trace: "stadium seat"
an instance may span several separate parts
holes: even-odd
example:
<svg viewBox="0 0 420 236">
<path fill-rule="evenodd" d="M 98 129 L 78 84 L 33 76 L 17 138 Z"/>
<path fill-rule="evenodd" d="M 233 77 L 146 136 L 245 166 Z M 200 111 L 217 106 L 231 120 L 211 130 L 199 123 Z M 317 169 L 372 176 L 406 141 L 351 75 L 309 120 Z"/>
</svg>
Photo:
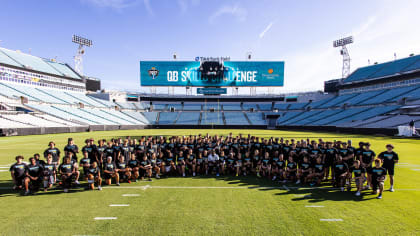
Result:
<svg viewBox="0 0 420 236">
<path fill-rule="evenodd" d="M 225 122 L 226 120 L 226 125 L 248 125 L 250 124 L 246 118 L 243 112 L 224 112 Z"/>
</svg>

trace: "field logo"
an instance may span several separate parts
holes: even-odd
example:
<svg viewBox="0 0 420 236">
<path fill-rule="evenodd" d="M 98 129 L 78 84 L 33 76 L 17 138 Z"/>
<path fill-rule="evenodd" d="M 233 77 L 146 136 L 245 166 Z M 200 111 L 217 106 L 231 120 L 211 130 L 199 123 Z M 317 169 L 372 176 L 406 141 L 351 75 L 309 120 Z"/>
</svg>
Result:
<svg viewBox="0 0 420 236">
<path fill-rule="evenodd" d="M 269 68 L 271 69 L 268 69 L 268 73 L 271 74 L 273 73 L 273 69 Z"/>
<path fill-rule="evenodd" d="M 148 71 L 149 76 L 151 76 L 154 81 L 155 77 L 157 77 L 159 73 L 159 69 L 158 71 L 155 67 L 153 67 L 149 70 Z"/>
</svg>

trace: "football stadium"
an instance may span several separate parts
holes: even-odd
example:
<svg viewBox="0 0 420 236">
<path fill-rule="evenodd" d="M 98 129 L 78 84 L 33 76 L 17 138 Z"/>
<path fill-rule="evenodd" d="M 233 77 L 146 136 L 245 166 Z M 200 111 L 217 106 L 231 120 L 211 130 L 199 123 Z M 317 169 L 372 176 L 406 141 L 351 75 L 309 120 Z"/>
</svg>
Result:
<svg viewBox="0 0 420 236">
<path fill-rule="evenodd" d="M 340 6 L 328 6 L 324 3 L 303 5 L 268 1 L 264 7 L 252 1 L 79 0 L 66 2 L 46 1 L 41 3 L 5 1 L 3 12 L 18 12 L 26 14 L 24 21 L 17 14 L 0 16 L 0 91 L 0 235 L 420 235 L 420 128 L 420 33 L 415 16 L 420 7 L 416 1 L 388 2 L 355 2 L 345 13 Z"/>
</svg>

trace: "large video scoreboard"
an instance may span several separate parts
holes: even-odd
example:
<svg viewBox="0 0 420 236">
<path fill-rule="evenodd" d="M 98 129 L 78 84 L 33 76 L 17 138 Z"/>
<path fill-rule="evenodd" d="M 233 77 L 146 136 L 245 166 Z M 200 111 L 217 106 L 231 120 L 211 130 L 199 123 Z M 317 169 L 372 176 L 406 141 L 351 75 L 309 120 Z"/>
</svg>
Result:
<svg viewBox="0 0 420 236">
<path fill-rule="evenodd" d="M 141 86 L 162 86 L 207 87 L 253 87 L 260 86 L 267 87 L 271 86 L 276 87 L 283 86 L 284 82 L 284 62 L 280 61 L 199 61 L 140 61 L 140 82 Z"/>
</svg>

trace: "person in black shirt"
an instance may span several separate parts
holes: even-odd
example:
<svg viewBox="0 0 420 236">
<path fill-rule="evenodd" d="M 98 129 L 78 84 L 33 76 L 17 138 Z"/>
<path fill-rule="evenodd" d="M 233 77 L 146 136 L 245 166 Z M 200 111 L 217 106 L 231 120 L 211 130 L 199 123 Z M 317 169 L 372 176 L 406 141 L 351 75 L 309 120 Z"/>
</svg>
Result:
<svg viewBox="0 0 420 236">
<path fill-rule="evenodd" d="M 150 180 L 151 182 L 152 171 L 152 167 L 151 163 L 148 159 L 146 154 L 144 154 L 142 160 L 140 162 L 140 167 L 139 165 L 140 170 L 140 174 L 141 180 L 143 180 L 145 175 L 147 174 L 149 182 Z"/>
<path fill-rule="evenodd" d="M 99 161 L 97 157 L 96 149 L 96 145 L 94 145 L 94 140 L 92 139 L 86 139 L 85 141 L 86 145 L 81 149 L 82 153 L 87 152 L 88 154 L 88 158 L 90 159 L 90 163 L 97 162 L 99 163 Z"/>
<path fill-rule="evenodd" d="M 322 162 L 322 158 L 323 157 L 319 156 L 316 158 L 316 162 L 313 164 L 312 168 L 311 173 L 308 177 L 309 180 L 310 178 L 313 182 L 309 185 L 313 186 L 316 184 L 320 185 L 322 180 L 324 177 L 325 173 L 325 167 L 323 163 Z"/>
<path fill-rule="evenodd" d="M 367 183 L 367 189 L 369 189 L 371 185 L 372 175 L 372 164 L 376 156 L 375 152 L 370 149 L 370 145 L 369 143 L 365 143 L 365 147 L 362 152 L 361 155 L 361 163 L 362 167 L 366 168 L 367 176 L 368 185 Z"/>
<path fill-rule="evenodd" d="M 387 144 L 386 147 L 387 150 L 383 152 L 378 155 L 378 158 L 382 160 L 382 163 L 383 161 L 382 167 L 386 169 L 388 174 L 390 178 L 390 185 L 391 185 L 389 190 L 390 192 L 394 192 L 394 168 L 396 163 L 398 163 L 399 159 L 398 154 L 393 151 L 394 147 L 392 144 Z"/>
<path fill-rule="evenodd" d="M 350 179 L 353 175 L 353 178 L 352 178 L 355 182 L 357 189 L 356 196 L 360 196 L 363 188 L 363 183 L 364 183 L 366 178 L 365 175 L 366 171 L 365 168 L 361 167 L 360 162 L 359 160 L 355 160 L 353 165 L 350 169 L 350 174 L 349 172 Z M 351 182 L 350 183 L 351 185 Z"/>
<path fill-rule="evenodd" d="M 289 156 L 289 159 L 287 163 L 286 170 L 286 179 L 290 181 L 296 181 L 297 174 L 297 163 L 295 162 L 294 161 L 292 156 Z"/>
<path fill-rule="evenodd" d="M 22 189 L 22 188 L 24 184 L 23 182 L 25 177 L 26 177 L 26 169 L 27 167 L 25 163 L 23 163 L 23 156 L 16 156 L 16 163 L 11 166 L 10 169 L 12 179 L 14 183 L 14 188 L 15 190 Z"/>
<path fill-rule="evenodd" d="M 93 162 L 87 170 L 88 174 L 88 179 L 89 189 L 93 190 L 94 188 L 94 184 L 97 183 L 98 189 L 98 190 L 102 190 L 101 184 L 102 182 L 100 170 L 97 164 L 97 162 Z"/>
<path fill-rule="evenodd" d="M 120 180 L 125 179 L 126 179 L 128 183 L 131 183 L 131 170 L 128 166 L 124 156 L 120 154 L 117 160 L 116 165 L 116 170 L 119 174 Z"/>
<path fill-rule="evenodd" d="M 64 148 L 65 155 L 68 155 L 68 153 L 72 153 L 74 155 L 72 156 L 75 160 L 76 158 L 76 163 L 77 161 L 77 153 L 79 153 L 79 149 L 77 145 L 74 144 L 74 142 L 73 138 L 68 138 L 68 143 Z"/>
<path fill-rule="evenodd" d="M 180 151 L 178 155 L 177 154 L 176 164 L 177 162 L 177 167 L 179 175 L 183 175 L 181 176 L 185 177 L 185 158 L 183 152 L 184 151 Z"/>
<path fill-rule="evenodd" d="M 298 174 L 298 179 L 296 183 L 296 184 L 300 184 L 301 182 L 305 184 L 307 183 L 309 174 L 311 173 L 311 164 L 309 160 L 309 157 L 306 153 L 303 158 L 303 162 L 300 165 L 299 171 Z"/>
<path fill-rule="evenodd" d="M 88 178 L 88 171 L 87 171 L 88 169 L 91 165 L 91 160 L 88 156 L 88 152 L 87 151 L 83 151 L 83 158 L 80 159 L 80 166 L 83 168 L 84 178 L 86 181 Z"/>
<path fill-rule="evenodd" d="M 116 166 L 114 162 L 113 161 L 113 157 L 109 156 L 107 159 L 106 163 L 104 165 L 103 169 L 105 181 L 105 183 L 110 186 L 112 178 L 114 178 L 117 186 L 120 186 L 119 179 L 119 175 L 117 171 L 116 170 Z"/>
<path fill-rule="evenodd" d="M 379 189 L 379 195 L 376 197 L 379 199 L 383 198 L 382 197 L 383 190 L 384 186 L 384 182 L 386 178 L 386 169 L 382 167 L 381 166 L 381 161 L 380 159 L 376 159 L 375 162 L 375 167 L 372 168 L 372 184 L 373 194 L 377 194 L 378 192 L 378 187 Z"/>
<path fill-rule="evenodd" d="M 132 153 L 131 156 L 130 160 L 128 162 L 128 167 L 130 168 L 132 175 L 132 176 L 136 182 L 139 177 L 139 162 L 136 158 L 136 157 L 135 153 Z"/>
<path fill-rule="evenodd" d="M 71 162 L 70 157 L 65 157 L 63 162 L 59 167 L 59 173 L 61 174 L 61 178 L 65 194 L 66 193 L 67 193 L 69 188 L 71 187 L 72 178 L 75 172 L 74 167 Z"/>
<path fill-rule="evenodd" d="M 30 186 L 31 188 L 31 192 L 35 192 L 39 189 L 42 179 L 42 175 L 43 171 L 42 166 L 36 163 L 36 159 L 32 157 L 29 159 L 30 163 L 26 168 L 26 176 L 24 180 L 25 188 L 25 194 L 23 195 L 28 195 L 30 192 Z"/>
<path fill-rule="evenodd" d="M 43 173 L 43 177 L 44 181 L 43 182 L 44 188 L 44 192 L 47 192 L 48 189 L 51 188 L 54 183 L 54 177 L 56 173 L 56 169 L 57 169 L 56 165 L 52 163 L 52 157 L 50 154 L 47 158 L 47 163 L 44 164 Z"/>
<path fill-rule="evenodd" d="M 331 169 L 331 174 L 333 181 L 335 177 L 334 171 L 334 167 L 333 166 L 336 159 L 338 155 L 338 151 L 334 148 L 331 142 L 327 142 L 327 148 L 325 151 L 325 158 L 324 162 L 325 172 L 325 178 L 328 179 L 329 175 L 330 167 Z"/>
<path fill-rule="evenodd" d="M 335 186 L 340 187 L 341 191 L 344 191 L 344 186 L 346 178 L 347 180 L 348 174 L 348 164 L 343 161 L 341 156 L 338 156 L 337 159 L 336 163 L 334 165 L 335 182 Z"/>
<path fill-rule="evenodd" d="M 57 166 L 59 165 L 60 157 L 60 151 L 59 149 L 55 147 L 55 143 L 52 141 L 50 141 L 49 144 L 49 148 L 44 151 L 44 158 L 45 158 L 49 155 L 47 154 L 51 154 L 53 159 L 53 164 L 57 165 Z"/>
<path fill-rule="evenodd" d="M 45 162 L 44 160 L 40 160 L 40 154 L 39 153 L 35 153 L 33 157 L 34 157 L 37 164 L 41 166 L 42 166 L 46 163 Z"/>
</svg>

